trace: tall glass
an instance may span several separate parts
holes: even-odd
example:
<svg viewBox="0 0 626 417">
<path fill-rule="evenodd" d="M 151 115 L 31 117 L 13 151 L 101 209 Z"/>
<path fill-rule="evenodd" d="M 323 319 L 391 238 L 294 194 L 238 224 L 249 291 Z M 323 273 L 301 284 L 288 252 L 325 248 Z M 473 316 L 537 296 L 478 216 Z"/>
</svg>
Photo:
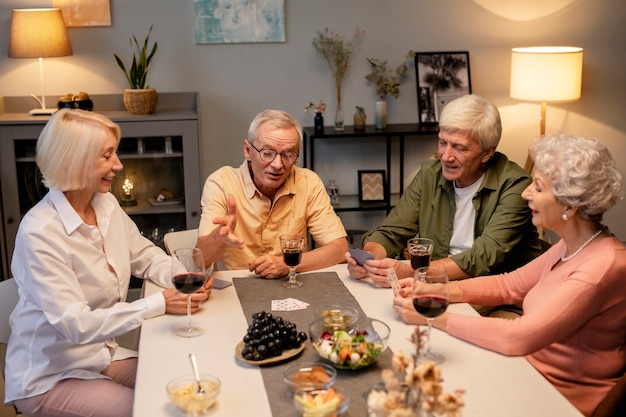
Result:
<svg viewBox="0 0 626 417">
<path fill-rule="evenodd" d="M 428 326 L 425 353 L 420 355 L 420 360 L 430 360 L 441 364 L 444 360 L 443 355 L 431 351 L 430 342 L 430 337 L 432 326 L 432 321 L 445 312 L 449 303 L 449 292 L 448 277 L 446 271 L 442 268 L 429 266 L 419 268 L 415 271 L 414 280 L 412 288 L 412 297 L 414 307 L 418 313 L 427 319 Z"/>
<path fill-rule="evenodd" d="M 430 239 L 426 238 L 413 238 L 408 240 L 407 245 L 407 250 L 410 257 L 411 263 L 412 268 L 415 270 L 421 267 L 429 266 L 434 246 L 434 242 Z"/>
<path fill-rule="evenodd" d="M 304 237 L 300 235 L 281 235 L 279 238 L 284 258 L 285 263 L 289 268 L 289 280 L 283 282 L 283 286 L 290 288 L 298 288 L 304 284 L 296 279 L 296 267 L 301 261 L 302 252 L 304 245 Z"/>
<path fill-rule="evenodd" d="M 197 248 L 181 248 L 174 251 L 171 270 L 172 274 L 172 281 L 176 289 L 181 293 L 187 295 L 187 325 L 176 329 L 175 334 L 182 337 L 195 337 L 204 333 L 203 329 L 192 326 L 191 317 L 191 295 L 199 290 L 204 285 L 206 278 L 203 256 L 201 250 Z"/>
</svg>

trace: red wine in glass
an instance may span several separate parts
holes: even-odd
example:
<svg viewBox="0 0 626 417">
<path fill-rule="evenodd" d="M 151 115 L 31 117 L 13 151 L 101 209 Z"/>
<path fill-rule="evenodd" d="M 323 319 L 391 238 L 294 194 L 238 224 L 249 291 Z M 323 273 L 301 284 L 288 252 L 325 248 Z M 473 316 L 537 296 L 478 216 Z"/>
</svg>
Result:
<svg viewBox="0 0 626 417">
<path fill-rule="evenodd" d="M 173 279 L 173 283 L 176 289 L 180 292 L 186 294 L 192 294 L 196 292 L 201 288 L 204 283 L 205 279 L 204 274 L 198 273 L 186 273 L 176 275 Z"/>
<path fill-rule="evenodd" d="M 439 316 L 443 314 L 446 310 L 448 306 L 449 302 L 446 298 L 437 296 L 418 296 L 413 299 L 413 305 L 417 312 L 421 315 L 428 318 L 434 318 Z"/>
<path fill-rule="evenodd" d="M 430 252 L 415 250 L 410 255 L 412 268 L 415 270 L 421 267 L 429 266 L 431 257 Z"/>
<path fill-rule="evenodd" d="M 298 266 L 301 261 L 302 252 L 301 249 L 287 249 L 283 251 L 285 265 L 293 267 Z"/>
</svg>

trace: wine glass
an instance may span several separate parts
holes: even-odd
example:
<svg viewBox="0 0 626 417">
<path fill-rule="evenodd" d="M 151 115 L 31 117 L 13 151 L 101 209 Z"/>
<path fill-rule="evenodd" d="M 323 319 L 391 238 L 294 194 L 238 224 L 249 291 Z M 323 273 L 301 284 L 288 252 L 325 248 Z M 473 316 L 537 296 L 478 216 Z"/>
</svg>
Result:
<svg viewBox="0 0 626 417">
<path fill-rule="evenodd" d="M 448 277 L 446 271 L 442 268 L 429 266 L 418 268 L 415 272 L 414 280 L 412 288 L 412 294 L 413 306 L 418 313 L 427 319 L 428 328 L 427 332 L 425 353 L 421 355 L 421 360 L 430 360 L 436 363 L 442 363 L 444 359 L 443 355 L 431 351 L 430 344 L 430 337 L 432 326 L 432 321 L 445 312 L 449 303 L 449 296 Z"/>
<path fill-rule="evenodd" d="M 408 240 L 407 245 L 407 250 L 410 257 L 412 269 L 415 270 L 421 267 L 425 267 L 429 266 L 434 244 L 432 240 L 427 238 L 413 238 Z"/>
<path fill-rule="evenodd" d="M 283 286 L 290 288 L 298 288 L 304 284 L 297 280 L 295 268 L 301 261 L 302 252 L 304 244 L 304 237 L 300 235 L 281 235 L 279 238 L 284 258 L 284 262 L 289 268 L 289 280 L 283 282 Z"/>
<path fill-rule="evenodd" d="M 205 332 L 200 328 L 192 326 L 191 319 L 191 295 L 199 290 L 204 284 L 206 277 L 203 257 L 200 249 L 196 248 L 180 248 L 175 250 L 172 259 L 172 281 L 176 289 L 181 293 L 187 295 L 187 317 L 188 325 L 175 329 L 175 334 L 182 337 L 197 337 Z"/>
</svg>

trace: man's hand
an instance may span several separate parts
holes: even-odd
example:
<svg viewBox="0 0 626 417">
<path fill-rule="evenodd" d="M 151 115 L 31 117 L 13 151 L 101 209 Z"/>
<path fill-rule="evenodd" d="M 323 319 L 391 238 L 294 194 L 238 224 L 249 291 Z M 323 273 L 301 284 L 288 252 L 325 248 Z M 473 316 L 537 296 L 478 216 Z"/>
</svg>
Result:
<svg viewBox="0 0 626 417">
<path fill-rule="evenodd" d="M 232 195 L 227 196 L 228 211 L 226 216 L 221 217 L 217 217 L 212 220 L 213 223 L 219 225 L 215 230 L 216 235 L 215 236 L 217 240 L 222 242 L 225 245 L 243 249 L 244 245 L 244 241 L 233 233 L 237 222 L 236 205 L 235 201 Z"/>
<path fill-rule="evenodd" d="M 289 270 L 288 266 L 284 262 L 283 257 L 274 256 L 267 254 L 248 262 L 249 270 L 250 271 L 262 276 L 267 279 L 272 279 L 284 277 L 288 274 Z"/>
</svg>

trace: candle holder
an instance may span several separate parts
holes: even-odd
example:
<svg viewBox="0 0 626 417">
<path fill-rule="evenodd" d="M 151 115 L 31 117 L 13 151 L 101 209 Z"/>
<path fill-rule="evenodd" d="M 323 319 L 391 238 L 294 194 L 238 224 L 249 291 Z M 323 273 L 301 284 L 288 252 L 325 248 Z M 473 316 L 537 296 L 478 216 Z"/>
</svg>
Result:
<svg viewBox="0 0 626 417">
<path fill-rule="evenodd" d="M 141 192 L 142 185 L 142 181 L 138 174 L 133 171 L 124 171 L 118 176 L 116 178 L 113 185 L 113 192 L 122 207 L 137 206 L 137 200 Z"/>
</svg>

